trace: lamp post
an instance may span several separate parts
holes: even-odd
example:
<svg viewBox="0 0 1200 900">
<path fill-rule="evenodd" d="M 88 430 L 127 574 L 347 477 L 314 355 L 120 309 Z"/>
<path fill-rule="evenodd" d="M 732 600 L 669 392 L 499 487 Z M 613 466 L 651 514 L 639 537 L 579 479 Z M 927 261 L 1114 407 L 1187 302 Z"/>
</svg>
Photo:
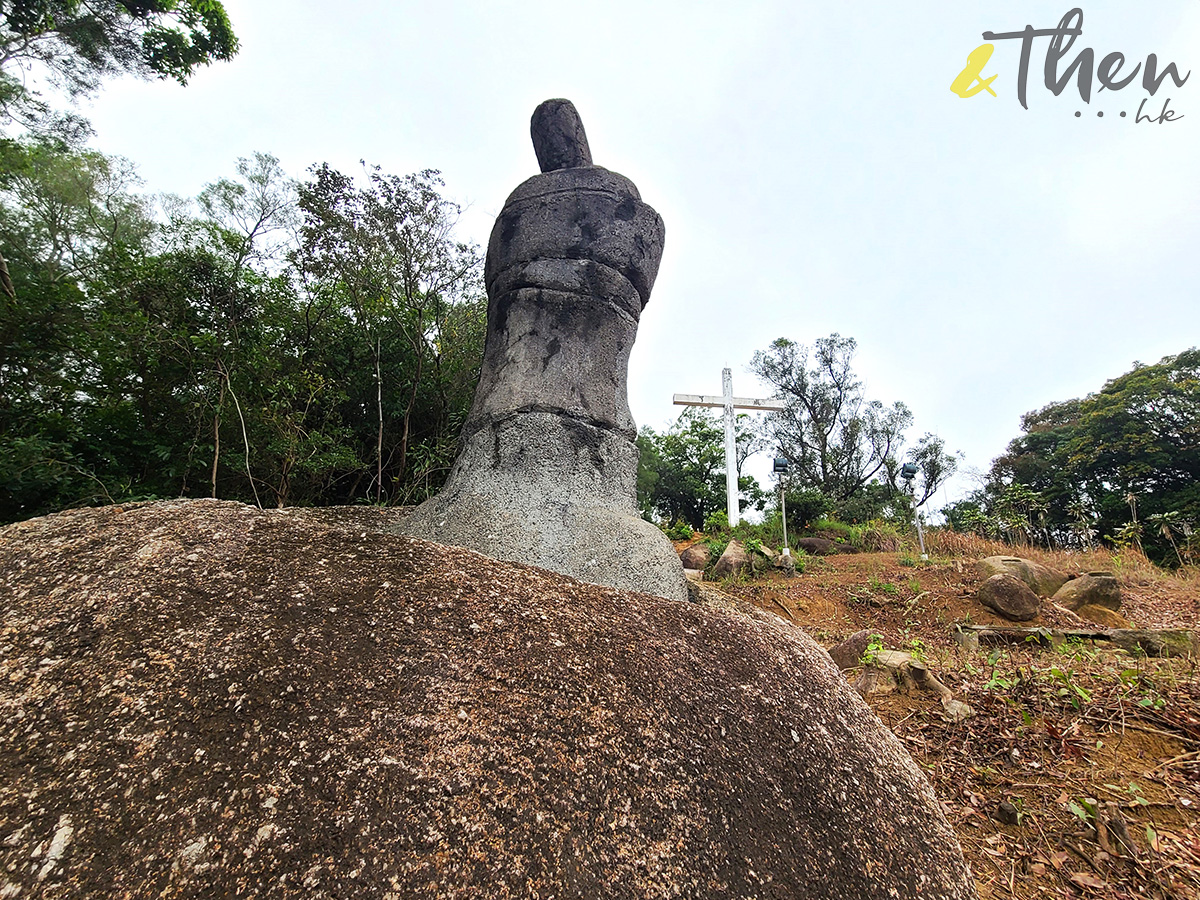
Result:
<svg viewBox="0 0 1200 900">
<path fill-rule="evenodd" d="M 775 457 L 773 461 L 773 473 L 779 477 L 781 512 L 783 531 L 783 543 L 782 554 L 786 557 L 790 556 L 790 550 L 788 545 L 786 511 L 786 498 L 785 477 L 789 470 L 789 460 L 785 457 Z"/>
<path fill-rule="evenodd" d="M 906 463 L 901 466 L 900 474 L 906 485 L 906 489 L 909 495 L 911 507 L 913 511 L 921 552 L 921 560 L 928 560 L 924 542 L 922 524 L 915 500 L 915 493 L 914 480 L 919 471 L 918 467 L 912 463 Z"/>
</svg>

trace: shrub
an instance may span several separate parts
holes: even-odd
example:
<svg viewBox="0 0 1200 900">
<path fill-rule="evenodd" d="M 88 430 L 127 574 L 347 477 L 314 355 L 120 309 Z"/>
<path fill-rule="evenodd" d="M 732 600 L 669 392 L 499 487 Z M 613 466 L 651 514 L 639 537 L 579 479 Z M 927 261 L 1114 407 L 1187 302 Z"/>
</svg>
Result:
<svg viewBox="0 0 1200 900">
<path fill-rule="evenodd" d="M 667 537 L 674 541 L 691 540 L 694 536 L 694 531 L 688 524 L 682 521 L 677 521 L 672 525 L 663 529 Z"/>
<path fill-rule="evenodd" d="M 713 535 L 718 534 L 729 534 L 730 528 L 727 512 L 721 509 L 710 514 L 704 519 L 703 530 L 705 534 Z"/>
<path fill-rule="evenodd" d="M 875 519 L 868 523 L 861 532 L 859 543 L 859 549 L 868 552 L 897 552 L 902 549 L 906 542 L 906 538 L 892 523 L 879 519 Z"/>
<path fill-rule="evenodd" d="M 817 489 L 806 488 L 798 490 L 788 491 L 786 495 L 786 501 L 789 524 L 794 528 L 804 529 L 831 513 L 835 507 L 835 501 Z"/>
</svg>

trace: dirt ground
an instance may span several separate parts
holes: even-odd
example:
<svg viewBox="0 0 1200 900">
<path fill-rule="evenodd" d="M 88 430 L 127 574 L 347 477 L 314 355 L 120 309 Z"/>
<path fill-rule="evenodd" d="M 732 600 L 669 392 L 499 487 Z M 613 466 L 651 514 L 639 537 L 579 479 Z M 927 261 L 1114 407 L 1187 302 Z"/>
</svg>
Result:
<svg viewBox="0 0 1200 900">
<path fill-rule="evenodd" d="M 778 573 L 723 585 L 726 590 L 803 628 L 827 648 L 864 628 L 879 636 L 875 646 L 912 653 L 975 712 L 961 724 L 951 723 L 934 694 L 900 688 L 866 698 L 878 716 L 898 735 L 925 771 L 956 830 L 984 898 L 1200 898 L 1200 680 L 1195 659 L 1152 659 L 1079 641 L 1052 649 L 1032 645 L 965 650 L 953 639 L 953 624 L 1009 625 L 972 598 L 983 576 L 974 559 L 936 558 L 925 563 L 904 552 L 808 557 L 802 572 L 789 579 Z M 1119 572 L 1124 598 L 1122 613 L 1138 627 L 1195 628 L 1200 616 L 1198 583 L 1141 568 Z M 1071 627 L 1070 615 L 1043 605 L 1044 614 L 1026 626 Z M 1051 561 L 1090 572 L 1098 561 L 1061 556 Z M 861 670 L 846 671 L 853 682 Z"/>
</svg>

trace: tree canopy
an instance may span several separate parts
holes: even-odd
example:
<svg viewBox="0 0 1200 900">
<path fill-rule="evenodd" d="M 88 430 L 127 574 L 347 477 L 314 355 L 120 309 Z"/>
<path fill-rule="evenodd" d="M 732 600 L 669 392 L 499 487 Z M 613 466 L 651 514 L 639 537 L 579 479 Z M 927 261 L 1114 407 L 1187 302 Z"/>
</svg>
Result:
<svg viewBox="0 0 1200 900">
<path fill-rule="evenodd" d="M 684 522 L 695 529 L 702 529 L 708 516 L 726 509 L 726 491 L 723 423 L 701 409 L 690 408 L 683 411 L 675 422 L 665 433 L 659 434 L 649 427 L 642 427 L 637 442 L 640 453 L 638 479 L 638 498 L 644 513 L 657 516 L 668 522 Z M 761 440 L 750 416 L 738 416 L 735 435 L 736 459 L 739 475 L 739 501 L 742 509 L 761 508 L 765 497 L 754 477 L 741 475 L 741 468 L 748 456 L 760 447 Z"/>
<path fill-rule="evenodd" d="M 123 161 L 33 138 L 0 145 L 0 250 L 9 261 L 17 299 L 0 294 L 0 521 L 10 521 L 89 502 L 207 495 L 273 505 L 419 501 L 439 488 L 451 463 L 482 359 L 485 313 L 477 250 L 452 239 L 455 208 L 440 196 L 441 182 L 433 171 L 395 178 L 370 170 L 364 184 L 320 166 L 299 186 L 265 153 L 238 162 L 235 173 L 210 184 L 195 201 L 174 198 L 160 211 L 138 192 L 133 167 Z M 332 209 L 380 201 L 380 214 L 356 230 L 338 227 Z"/>
<path fill-rule="evenodd" d="M 1022 416 L 1022 433 L 992 465 L 985 487 L 951 511 L 957 526 L 1065 546 L 1085 546 L 1097 538 L 1140 544 L 1159 562 L 1184 562 L 1185 551 L 1199 551 L 1191 529 L 1200 522 L 1200 352 L 1193 348 L 1150 365 L 1136 364 L 1131 371 L 1106 383 L 1100 391 L 1083 398 L 1053 403 Z"/>
<path fill-rule="evenodd" d="M 41 100 L 27 89 L 17 73 L 43 74 L 54 84 L 72 96 L 95 92 L 104 78 L 125 72 L 142 77 L 172 78 L 184 85 L 197 67 L 216 61 L 232 59 L 239 46 L 223 4 L 214 0 L 3 0 L 0 4 L 0 117 L 11 117 L 34 106 L 44 108 Z"/>
<path fill-rule="evenodd" d="M 775 396 L 786 402 L 786 409 L 766 419 L 770 439 L 794 467 L 790 480 L 798 488 L 816 490 L 847 509 L 842 516 L 854 519 L 870 517 L 870 512 L 907 505 L 894 497 L 901 491 L 900 471 L 903 461 L 918 467 L 914 505 L 922 506 L 957 468 L 957 458 L 946 452 L 944 441 L 929 433 L 905 451 L 904 433 L 912 424 L 912 413 L 900 401 L 890 406 L 867 398 L 853 370 L 856 340 L 836 334 L 815 340 L 812 349 L 782 337 L 752 359 L 751 370 L 775 388 Z"/>
</svg>

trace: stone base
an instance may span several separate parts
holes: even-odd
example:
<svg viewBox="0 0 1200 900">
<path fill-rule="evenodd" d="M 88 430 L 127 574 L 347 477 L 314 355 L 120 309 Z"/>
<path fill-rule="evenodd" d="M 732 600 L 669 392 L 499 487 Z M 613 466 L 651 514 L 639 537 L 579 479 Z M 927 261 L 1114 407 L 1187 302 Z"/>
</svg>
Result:
<svg viewBox="0 0 1200 900">
<path fill-rule="evenodd" d="M 637 450 L 625 436 L 553 413 L 529 411 L 482 427 L 468 439 L 443 491 L 417 508 L 397 529 L 402 533 L 448 545 L 466 547 L 493 558 L 535 565 L 591 583 L 652 594 L 669 599 L 688 599 L 683 568 L 669 540 L 658 528 L 638 517 L 634 506 Z"/>
</svg>

